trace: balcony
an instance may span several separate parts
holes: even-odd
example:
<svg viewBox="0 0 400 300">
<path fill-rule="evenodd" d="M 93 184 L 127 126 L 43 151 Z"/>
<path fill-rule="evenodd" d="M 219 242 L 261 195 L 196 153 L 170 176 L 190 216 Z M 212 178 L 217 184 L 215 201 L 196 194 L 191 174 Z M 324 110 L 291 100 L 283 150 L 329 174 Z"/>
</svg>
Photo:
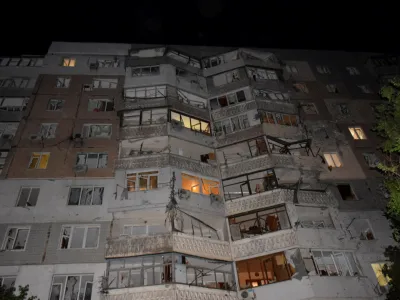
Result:
<svg viewBox="0 0 400 300">
<path fill-rule="evenodd" d="M 191 116 L 201 118 L 201 119 L 209 121 L 210 119 L 209 111 L 207 107 L 205 106 L 200 106 L 200 102 L 199 105 L 192 105 L 179 100 L 179 99 L 173 97 L 169 97 L 168 100 L 168 104 L 175 110 L 177 110 L 181 112 L 186 113 Z"/>
<path fill-rule="evenodd" d="M 194 236 L 176 232 L 173 233 L 161 234 L 150 236 L 136 236 L 122 237 L 111 239 L 107 242 L 105 258 L 117 258 L 133 256 L 137 256 L 169 252 L 175 252 L 212 259 L 231 261 L 231 254 L 229 242 Z"/>
<path fill-rule="evenodd" d="M 147 286 L 132 288 L 116 289 L 107 291 L 107 293 L 101 294 L 101 300 L 124 300 L 128 299 L 147 300 L 181 300 L 185 299 L 208 300 L 240 300 L 236 292 L 223 290 L 211 289 L 202 287 L 179 284 L 167 284 L 169 285 Z"/>
<path fill-rule="evenodd" d="M 18 122 L 21 120 L 25 113 L 25 111 L 14 111 L 0 110 L 0 118 L 2 121 L 3 122 Z"/>
<path fill-rule="evenodd" d="M 182 156 L 171 154 L 169 156 L 169 165 L 177 168 L 186 170 L 212 177 L 219 177 L 219 174 L 217 166 L 215 165 L 210 164 L 201 162 L 193 159 Z"/>
<path fill-rule="evenodd" d="M 168 166 L 168 162 L 169 160 L 168 154 L 159 154 L 155 155 L 146 155 L 127 158 L 121 158 L 116 160 L 115 165 L 115 169 L 133 169 L 156 168 L 162 168 Z"/>
<path fill-rule="evenodd" d="M 212 148 L 215 142 L 214 139 L 215 139 L 213 136 L 201 133 L 182 126 L 178 126 L 176 127 L 174 126 L 170 123 L 168 123 L 168 134 L 177 138 L 180 139 L 210 147 L 211 146 Z"/>
<path fill-rule="evenodd" d="M 233 259 L 241 259 L 257 255 L 264 254 L 278 250 L 283 250 L 287 248 L 295 247 L 298 243 L 296 234 L 294 230 L 289 229 L 287 230 L 283 230 L 270 233 L 251 238 L 243 239 L 238 241 L 232 242 L 231 246 Z"/>
<path fill-rule="evenodd" d="M 257 137 L 263 135 L 263 132 L 261 124 L 260 124 L 241 131 L 236 132 L 222 136 L 217 137 L 216 140 L 216 147 L 222 147 L 231 144 L 246 140 Z"/>
<path fill-rule="evenodd" d="M 167 124 L 165 123 L 166 124 L 152 125 L 133 126 L 125 127 L 121 128 L 120 135 L 120 139 L 125 139 L 146 138 L 158 136 L 163 136 L 167 135 Z"/>
<path fill-rule="evenodd" d="M 233 106 L 229 106 L 212 111 L 212 117 L 214 121 L 218 121 L 218 120 L 236 115 L 250 110 L 258 108 L 255 101 L 248 101 Z"/>
<path fill-rule="evenodd" d="M 136 109 L 149 108 L 165 106 L 167 105 L 167 101 L 166 98 L 154 98 L 144 99 L 136 98 L 138 99 L 126 100 L 120 106 L 118 110 L 132 110 Z"/>
</svg>

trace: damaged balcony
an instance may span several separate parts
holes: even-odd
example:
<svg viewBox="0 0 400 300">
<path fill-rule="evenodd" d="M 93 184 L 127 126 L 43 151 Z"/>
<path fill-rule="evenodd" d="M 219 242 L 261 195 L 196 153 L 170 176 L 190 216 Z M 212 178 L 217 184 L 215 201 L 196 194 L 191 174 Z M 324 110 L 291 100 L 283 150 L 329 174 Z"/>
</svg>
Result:
<svg viewBox="0 0 400 300">
<path fill-rule="evenodd" d="M 132 88 L 126 88 L 124 94 L 124 102 L 120 106 L 118 110 L 130 110 L 146 108 L 161 107 L 167 105 L 167 89 L 166 85 L 159 85 L 155 86 Z"/>
<path fill-rule="evenodd" d="M 167 123 L 163 123 L 165 124 L 144 125 L 136 126 L 132 126 L 122 127 L 120 131 L 120 139 L 127 139 L 144 138 L 160 136 L 164 136 L 167 135 Z"/>
<path fill-rule="evenodd" d="M 186 69 L 176 67 L 176 84 L 179 89 L 183 89 L 184 90 L 193 92 L 206 98 L 208 94 L 207 89 L 206 79 L 204 77 L 192 72 L 186 70 Z"/>
<path fill-rule="evenodd" d="M 198 117 L 198 118 L 209 121 L 210 117 L 206 99 L 190 93 L 178 89 L 177 93 L 177 97 L 172 97 L 172 96 L 168 98 L 168 103 L 173 109 L 187 114 L 190 116 Z"/>
<path fill-rule="evenodd" d="M 162 234 L 147 236 L 125 236 L 108 240 L 107 244 L 105 258 L 117 258 L 161 253 L 172 252 L 177 252 L 207 258 L 231 261 L 231 254 L 229 242 L 211 239 L 206 237 L 200 237 L 177 232 Z"/>
<path fill-rule="evenodd" d="M 232 144 L 240 142 L 250 138 L 254 138 L 263 134 L 263 132 L 261 124 L 255 126 L 236 132 L 235 132 L 228 134 L 223 134 L 216 137 L 216 145 L 217 147 L 221 147 Z"/>
</svg>

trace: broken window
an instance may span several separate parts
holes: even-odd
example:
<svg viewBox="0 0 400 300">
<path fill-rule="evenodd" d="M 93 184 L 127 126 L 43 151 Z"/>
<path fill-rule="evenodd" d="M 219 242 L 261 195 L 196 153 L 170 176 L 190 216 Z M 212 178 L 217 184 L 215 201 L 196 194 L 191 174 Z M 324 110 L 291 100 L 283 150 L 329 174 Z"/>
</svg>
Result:
<svg viewBox="0 0 400 300">
<path fill-rule="evenodd" d="M 355 262 L 354 257 L 352 252 L 336 251 L 325 251 L 313 250 L 312 254 L 314 262 L 317 268 L 317 273 L 321 276 L 358 276 L 359 272 Z"/>
<path fill-rule="evenodd" d="M 124 114 L 123 123 L 124 126 L 135 125 L 145 125 L 158 124 L 162 124 L 167 122 L 168 109 L 166 108 L 155 108 L 157 109 L 138 110 Z"/>
<path fill-rule="evenodd" d="M 357 86 L 361 91 L 363 93 L 367 94 L 371 94 L 372 92 L 368 85 L 357 85 Z"/>
<path fill-rule="evenodd" d="M 367 139 L 365 134 L 364 133 L 363 129 L 360 127 L 350 127 L 348 128 L 353 138 L 353 139 L 358 140 L 362 140 Z"/>
<path fill-rule="evenodd" d="M 57 77 L 56 82 L 56 88 L 69 88 L 70 83 L 71 79 L 70 77 Z"/>
<path fill-rule="evenodd" d="M 222 121 L 216 122 L 214 123 L 215 129 L 215 133 L 218 134 L 223 132 L 225 134 L 230 134 L 230 133 L 245 129 L 250 127 L 250 125 L 247 114 L 243 114 L 238 116 L 226 119 Z"/>
<path fill-rule="evenodd" d="M 178 99 L 182 102 L 186 104 L 188 104 L 198 108 L 206 108 L 206 102 L 207 100 L 190 93 L 180 90 L 178 90 Z"/>
<path fill-rule="evenodd" d="M 0 276 L 0 287 L 5 288 L 3 289 L 8 289 L 14 286 L 16 279 L 16 277 L 14 276 Z"/>
<path fill-rule="evenodd" d="M 171 121 L 175 121 L 177 125 L 178 124 L 184 127 L 192 130 L 198 132 L 208 135 L 210 135 L 210 123 L 207 121 L 205 121 L 179 113 L 174 111 L 170 111 L 170 115 Z"/>
<path fill-rule="evenodd" d="M 259 68 L 255 68 L 247 67 L 246 70 L 249 78 L 255 81 L 260 80 L 278 80 L 278 78 L 277 73 L 273 70 L 263 69 Z"/>
<path fill-rule="evenodd" d="M 99 68 L 115 68 L 119 67 L 119 61 L 117 57 L 116 56 L 114 60 L 99 59 L 97 60 L 97 64 Z"/>
<path fill-rule="evenodd" d="M 360 74 L 359 70 L 355 67 L 346 67 L 346 69 L 350 75 L 360 75 Z"/>
<path fill-rule="evenodd" d="M 152 76 L 159 75 L 160 73 L 160 66 L 147 66 L 145 67 L 138 67 L 132 68 L 132 77 L 147 76 Z"/>
<path fill-rule="evenodd" d="M 113 89 L 117 88 L 118 80 L 117 78 L 94 78 L 92 82 L 93 89 L 94 88 L 98 88 Z"/>
<path fill-rule="evenodd" d="M 3 248 L 3 250 L 25 250 L 28 237 L 30 231 L 30 227 L 9 227 L 7 231 L 7 232 Z"/>
<path fill-rule="evenodd" d="M 67 67 L 75 67 L 76 61 L 76 59 L 74 58 L 64 58 L 62 64 L 62 66 Z"/>
<path fill-rule="evenodd" d="M 214 86 L 218 87 L 232 82 L 240 80 L 239 70 L 235 70 L 228 72 L 217 75 L 216 74 L 213 78 Z"/>
<path fill-rule="evenodd" d="M 208 195 L 212 194 L 219 195 L 219 182 L 214 180 L 211 180 L 191 175 L 185 173 L 181 173 L 182 186 L 182 189 L 187 190 L 193 193 L 199 193 L 203 194 Z"/>
<path fill-rule="evenodd" d="M 309 90 L 306 84 L 304 83 L 295 83 L 294 82 L 293 87 L 296 92 L 305 93 L 309 93 Z"/>
<path fill-rule="evenodd" d="M 85 138 L 107 138 L 111 136 L 112 132 L 112 125 L 108 124 L 84 124 L 83 127 L 82 136 Z"/>
<path fill-rule="evenodd" d="M 170 57 L 185 64 L 187 64 L 193 67 L 197 68 L 201 68 L 200 61 L 196 59 L 183 54 L 176 51 L 172 51 L 172 50 L 167 52 L 166 56 Z"/>
<path fill-rule="evenodd" d="M 238 59 L 238 51 L 233 51 L 228 53 L 219 55 L 217 56 L 209 57 L 205 59 L 202 60 L 204 69 L 205 68 L 208 68 L 213 67 Z"/>
<path fill-rule="evenodd" d="M 88 111 L 91 112 L 100 112 L 113 111 L 114 107 L 114 101 L 109 99 L 89 99 L 88 104 Z"/>
<path fill-rule="evenodd" d="M 226 200 L 232 200 L 236 198 L 244 197 L 253 194 L 261 193 L 267 191 L 278 188 L 278 182 L 273 169 L 268 169 L 266 170 L 247 174 L 223 180 L 224 195 Z"/>
<path fill-rule="evenodd" d="M 26 106 L 29 100 L 29 98 L 25 98 L 7 97 L 0 97 L 0 110 L 11 111 L 22 111 L 26 109 Z"/>
<path fill-rule="evenodd" d="M 240 289 L 244 289 L 251 288 L 287 280 L 290 280 L 293 273 L 289 265 L 283 252 L 241 261 L 236 262 L 237 272 L 239 284 Z"/>
<path fill-rule="evenodd" d="M 266 90 L 258 89 L 253 89 L 253 93 L 255 97 L 258 97 L 266 99 L 275 100 L 289 101 L 290 99 L 290 97 L 288 93 L 279 93 Z"/>
<path fill-rule="evenodd" d="M 47 110 L 50 111 L 61 111 L 63 108 L 64 104 L 64 100 L 56 99 L 50 99 L 47 106 Z"/>
<path fill-rule="evenodd" d="M 341 196 L 343 200 L 357 200 L 355 193 L 354 194 L 353 190 L 349 184 L 337 184 L 337 187 Z"/>
<path fill-rule="evenodd" d="M 76 165 L 85 165 L 89 168 L 106 168 L 107 166 L 108 158 L 108 154 L 106 153 L 79 153 L 78 152 L 77 157 Z"/>
<path fill-rule="evenodd" d="M 164 85 L 162 86 L 153 86 L 138 88 L 130 88 L 125 90 L 125 94 L 126 98 L 138 98 L 142 99 L 149 98 L 165 98 L 167 95 L 166 91 L 167 93 L 166 86 Z"/>
<path fill-rule="evenodd" d="M 298 217 L 298 221 L 301 228 L 313 228 L 317 229 L 328 228 L 335 229 L 332 219 L 330 215 L 329 210 L 316 207 L 300 206 L 296 206 L 296 209 Z"/>
<path fill-rule="evenodd" d="M 329 67 L 327 66 L 321 65 L 317 65 L 316 68 L 318 72 L 318 73 L 323 74 L 331 74 L 331 71 Z"/>
<path fill-rule="evenodd" d="M 304 155 L 302 156 L 308 155 L 311 150 L 311 139 L 295 140 L 282 139 L 270 136 L 267 136 L 268 145 L 271 154 L 279 154 L 300 155 Z"/>
<path fill-rule="evenodd" d="M 303 110 L 306 114 L 318 114 L 318 111 L 316 106 L 315 103 L 302 103 L 301 106 Z"/>
<path fill-rule="evenodd" d="M 91 300 L 92 291 L 93 285 L 93 275 L 54 275 L 51 288 L 50 300 Z"/>
<path fill-rule="evenodd" d="M 326 90 L 327 89 L 329 93 L 339 93 L 339 91 L 336 84 L 327 84 L 326 86 Z"/>
<path fill-rule="evenodd" d="M 158 188 L 158 175 L 159 175 L 158 171 L 149 171 L 151 172 L 131 173 L 127 174 L 127 187 L 128 191 L 132 192 L 135 191 L 143 191 L 150 190 Z"/>
<path fill-rule="evenodd" d="M 375 238 L 370 221 L 367 219 L 353 218 L 350 222 L 348 226 L 346 227 L 349 231 L 351 233 L 351 237 L 354 238 L 358 238 L 361 240 L 374 240 Z"/>
<path fill-rule="evenodd" d="M 71 187 L 68 201 L 68 205 L 101 205 L 103 199 L 104 187 Z"/>
<path fill-rule="evenodd" d="M 61 236 L 59 248 L 62 249 L 75 249 L 94 248 L 98 247 L 99 234 L 100 230 L 100 226 L 92 225 L 64 225 L 61 229 Z"/>
<path fill-rule="evenodd" d="M 328 166 L 329 167 L 334 168 L 338 168 L 343 166 L 343 165 L 339 157 L 339 154 L 337 153 L 324 153 L 324 158 Z"/>
<path fill-rule="evenodd" d="M 14 137 L 18 128 L 19 123 L 0 123 L 0 137 L 6 138 L 7 137 Z"/>
<path fill-rule="evenodd" d="M 298 125 L 298 118 L 296 115 L 292 115 L 272 112 L 261 111 L 258 113 L 260 113 L 263 123 L 277 124 L 279 125 L 292 126 L 297 127 Z"/>
<path fill-rule="evenodd" d="M 365 160 L 368 166 L 373 169 L 373 168 L 377 168 L 377 167 L 380 162 L 380 161 L 376 153 L 370 152 L 366 152 L 368 153 L 362 153 Z"/>
<path fill-rule="evenodd" d="M 28 167 L 28 169 L 46 169 L 50 155 L 50 153 L 40 152 L 33 152 L 31 156 L 30 161 Z"/>
<path fill-rule="evenodd" d="M 34 206 L 35 206 L 37 202 L 40 189 L 41 188 L 35 187 L 22 187 L 20 191 L 17 203 L 17 206 L 21 207 Z"/>
<path fill-rule="evenodd" d="M 281 230 L 288 229 L 291 227 L 286 209 L 284 205 L 278 207 L 261 210 L 251 213 L 247 213 L 233 216 L 229 217 L 229 224 L 231 235 L 233 241 L 251 237 Z"/>
<path fill-rule="evenodd" d="M 58 123 L 42 123 L 38 134 L 42 139 L 46 139 L 55 138 L 56 134 L 56 130 L 58 125 Z"/>
</svg>

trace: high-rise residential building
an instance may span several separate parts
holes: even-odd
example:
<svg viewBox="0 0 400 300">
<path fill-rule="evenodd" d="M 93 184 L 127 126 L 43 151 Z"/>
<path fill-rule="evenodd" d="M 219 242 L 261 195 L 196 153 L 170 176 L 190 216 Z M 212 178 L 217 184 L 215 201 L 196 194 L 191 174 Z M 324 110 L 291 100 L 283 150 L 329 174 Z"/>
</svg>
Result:
<svg viewBox="0 0 400 300">
<path fill-rule="evenodd" d="M 30 285 L 30 293 L 44 300 L 122 300 L 127 298 L 152 300 L 205 299 L 377 299 L 386 293 L 388 281 L 382 274 L 385 247 L 393 244 L 390 226 L 382 213 L 387 200 L 380 173 L 375 169 L 381 155 L 375 150 L 380 139 L 371 131 L 374 121 L 374 106 L 380 103 L 378 75 L 370 62 L 376 54 L 318 51 L 207 47 L 53 42 L 44 57 L 0 58 L 0 73 L 2 168 L 0 187 L 0 285 Z"/>
</svg>

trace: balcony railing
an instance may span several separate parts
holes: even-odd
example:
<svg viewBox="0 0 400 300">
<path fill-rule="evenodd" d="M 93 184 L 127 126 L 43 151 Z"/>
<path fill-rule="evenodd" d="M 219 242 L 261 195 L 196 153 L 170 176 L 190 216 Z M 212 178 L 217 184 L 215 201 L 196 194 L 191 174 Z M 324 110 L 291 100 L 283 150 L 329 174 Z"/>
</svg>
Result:
<svg viewBox="0 0 400 300">
<path fill-rule="evenodd" d="M 167 102 L 166 98 L 154 98 L 144 99 L 139 98 L 135 99 L 125 100 L 122 105 L 121 105 L 119 110 L 126 110 L 130 109 L 135 110 L 133 109 L 148 108 L 166 106 Z"/>
<path fill-rule="evenodd" d="M 231 254 L 229 242 L 214 240 L 175 232 L 173 233 L 162 234 L 150 236 L 140 236 L 122 237 L 111 239 L 107 242 L 105 258 L 116 258 L 170 252 L 175 252 L 207 258 L 231 261 Z"/>
<path fill-rule="evenodd" d="M 165 123 L 166 124 L 152 125 L 133 126 L 125 127 L 121 128 L 120 135 L 120 139 L 124 139 L 137 138 L 146 137 L 163 136 L 167 135 L 167 124 Z"/>
<path fill-rule="evenodd" d="M 229 106 L 221 108 L 212 112 L 212 116 L 214 121 L 225 118 L 230 117 L 250 110 L 258 108 L 255 101 L 248 101 L 233 106 Z"/>
<path fill-rule="evenodd" d="M 184 102 L 177 98 L 173 97 L 169 97 L 168 100 L 168 104 L 175 110 L 186 113 L 191 116 L 201 118 L 201 119 L 209 121 L 210 119 L 209 111 L 207 107 L 205 106 L 198 106 L 189 104 Z"/>
<path fill-rule="evenodd" d="M 220 147 L 239 142 L 243 141 L 263 135 L 263 132 L 261 124 L 254 126 L 244 130 L 221 136 L 216 137 L 216 147 Z"/>
</svg>

